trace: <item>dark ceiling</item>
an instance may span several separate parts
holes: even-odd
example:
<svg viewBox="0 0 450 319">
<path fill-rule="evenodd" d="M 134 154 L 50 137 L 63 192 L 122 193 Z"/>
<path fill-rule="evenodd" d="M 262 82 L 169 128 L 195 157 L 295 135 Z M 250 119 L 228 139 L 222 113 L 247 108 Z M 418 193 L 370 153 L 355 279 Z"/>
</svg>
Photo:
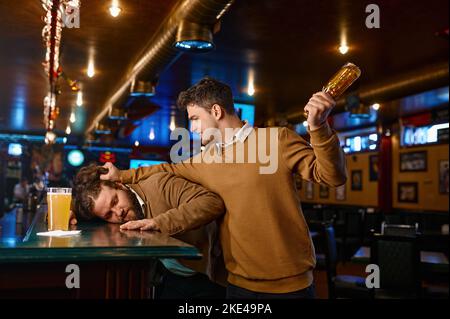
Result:
<svg viewBox="0 0 450 319">
<path fill-rule="evenodd" d="M 81 0 L 80 28 L 64 28 L 62 34 L 61 57 L 60 61 L 63 71 L 68 77 L 81 83 L 84 97 L 84 104 L 88 119 L 94 117 L 109 95 L 113 93 L 118 80 L 140 53 L 145 43 L 156 30 L 175 4 L 177 0 L 151 1 L 143 0 L 121 1 L 122 13 L 118 18 L 111 17 L 108 12 L 110 1 L 95 1 Z M 2 75 L 0 82 L 0 130 L 43 130 L 43 100 L 49 89 L 48 82 L 42 64 L 45 54 L 41 34 L 44 23 L 42 19 L 44 12 L 39 0 L 22 0 L 16 1 L 0 0 L 0 68 Z M 58 102 L 61 112 L 55 128 L 64 130 L 67 125 L 70 113 L 75 104 L 76 95 L 71 92 L 67 82 L 60 81 L 62 93 Z M 89 55 L 92 51 L 94 57 L 96 74 L 92 79 L 86 76 Z M 16 116 L 23 118 L 21 122 Z"/>
<path fill-rule="evenodd" d="M 205 75 L 210 75 L 231 84 L 237 100 L 255 102 L 257 119 L 261 121 L 277 114 L 294 111 L 304 106 L 310 95 L 319 90 L 329 77 L 345 62 L 351 61 L 361 67 L 363 73 L 357 85 L 363 86 L 382 81 L 399 74 L 434 63 L 448 60 L 448 38 L 436 36 L 437 32 L 448 28 L 448 0 L 411 1 L 407 0 L 379 0 L 381 29 L 368 29 L 365 24 L 367 1 L 350 1 L 236 0 L 222 20 L 220 32 L 215 35 L 216 50 L 206 54 L 184 54 L 160 76 L 155 102 L 163 108 L 170 108 L 175 102 L 177 94 Z M 115 19 L 108 14 L 109 1 L 92 1 L 82 0 L 80 29 L 63 29 L 61 64 L 66 75 L 82 83 L 87 128 L 120 84 L 121 76 L 129 69 L 177 1 L 120 0 L 123 13 Z M 0 82 L 0 131 L 43 130 L 43 99 L 48 90 L 48 82 L 42 66 L 44 51 L 41 38 L 43 10 L 38 1 L 26 0 L 15 1 L 0 0 L 0 68 L 2 75 Z M 62 94 L 58 103 L 61 108 L 61 113 L 56 125 L 57 129 L 64 130 L 75 102 L 75 96 L 66 85 L 62 85 Z M 256 93 L 253 100 L 246 93 L 249 69 L 254 69 Z M 94 52 L 96 75 L 90 79 L 85 74 L 89 53 Z M 342 56 L 337 49 L 344 31 L 351 51 Z"/>
</svg>

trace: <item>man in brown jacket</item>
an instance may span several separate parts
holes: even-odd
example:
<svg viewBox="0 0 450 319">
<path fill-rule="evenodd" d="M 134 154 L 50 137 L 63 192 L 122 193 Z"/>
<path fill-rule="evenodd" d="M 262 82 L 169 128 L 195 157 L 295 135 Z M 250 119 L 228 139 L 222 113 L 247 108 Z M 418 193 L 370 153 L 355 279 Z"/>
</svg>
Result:
<svg viewBox="0 0 450 319">
<path fill-rule="evenodd" d="M 315 265 L 315 252 L 309 231 L 301 209 L 300 201 L 294 182 L 294 174 L 299 173 L 303 179 L 335 187 L 346 183 L 345 157 L 336 134 L 327 123 L 327 117 L 336 103 L 328 94 L 321 92 L 315 93 L 304 108 L 308 115 L 310 143 L 288 128 L 254 128 L 240 120 L 234 110 L 233 99 L 230 87 L 214 79 L 206 78 L 178 96 L 178 106 L 187 109 L 192 130 L 200 133 L 202 142 L 207 147 L 204 151 L 187 160 L 177 164 L 164 164 L 156 166 L 120 171 L 110 163 L 103 166 L 110 171 L 100 177 L 106 180 L 120 181 L 124 183 L 135 183 L 161 171 L 170 172 L 202 185 L 221 196 L 226 206 L 226 212 L 220 227 L 220 239 L 228 275 L 227 298 L 310 298 L 314 296 L 313 281 L 313 269 Z M 269 162 L 264 155 L 270 150 Z M 226 134 L 232 128 L 235 134 Z"/>
<path fill-rule="evenodd" d="M 166 172 L 155 174 L 139 182 L 126 185 L 114 182 L 100 180 L 99 176 L 104 168 L 94 165 L 90 165 L 80 170 L 74 180 L 74 188 L 73 209 L 77 218 L 83 220 L 90 220 L 98 218 L 111 223 L 125 223 L 136 229 L 159 231 L 196 246 L 204 256 L 201 260 L 189 260 L 161 259 L 161 264 L 155 270 L 163 271 L 162 282 L 156 286 L 156 297 L 164 299 L 209 298 L 225 298 L 226 273 L 219 243 L 216 220 L 224 213 L 225 209 L 222 199 L 217 195 L 196 184 Z M 70 223 L 75 224 L 77 219 L 72 219 Z"/>
</svg>

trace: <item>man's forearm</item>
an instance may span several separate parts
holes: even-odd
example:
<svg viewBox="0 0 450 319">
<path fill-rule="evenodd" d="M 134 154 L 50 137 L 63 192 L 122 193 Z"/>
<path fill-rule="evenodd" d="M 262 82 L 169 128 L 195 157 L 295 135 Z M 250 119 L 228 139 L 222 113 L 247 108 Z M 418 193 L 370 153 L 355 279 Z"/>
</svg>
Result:
<svg viewBox="0 0 450 319">
<path fill-rule="evenodd" d="M 318 129 L 309 132 L 311 137 L 311 143 L 316 158 L 314 168 L 315 179 L 325 183 L 330 186 L 338 186 L 344 184 L 346 181 L 347 176 L 346 171 L 346 167 L 345 154 L 340 146 L 339 139 L 336 134 L 329 126 L 327 123 Z"/>
<path fill-rule="evenodd" d="M 221 216 L 225 212 L 225 207 L 221 199 L 217 195 L 210 193 L 198 197 L 186 203 L 181 204 L 179 207 L 171 209 L 164 213 L 153 218 L 162 233 L 166 233 L 170 235 L 174 235 L 188 231 L 199 227 L 205 225 Z"/>
<path fill-rule="evenodd" d="M 122 170 L 119 174 L 121 183 L 128 184 L 134 184 L 145 179 L 154 174 L 161 172 L 168 172 L 173 174 L 184 178 L 193 182 L 200 183 L 200 178 L 194 172 L 194 168 L 192 163 L 186 163 L 170 164 L 164 163 L 164 164 L 142 167 L 136 169 Z"/>
</svg>

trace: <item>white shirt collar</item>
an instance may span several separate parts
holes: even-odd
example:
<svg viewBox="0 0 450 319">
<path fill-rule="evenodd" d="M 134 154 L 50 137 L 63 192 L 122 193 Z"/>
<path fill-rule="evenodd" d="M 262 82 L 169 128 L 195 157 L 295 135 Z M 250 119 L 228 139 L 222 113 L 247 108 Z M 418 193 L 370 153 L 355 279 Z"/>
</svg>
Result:
<svg viewBox="0 0 450 319">
<path fill-rule="evenodd" d="M 248 122 L 249 121 L 244 121 L 244 125 L 234 134 L 233 139 L 229 142 L 225 143 L 219 142 L 215 143 L 216 147 L 216 149 L 220 152 L 221 147 L 226 147 L 233 144 L 238 140 L 242 143 L 245 142 L 245 141 L 250 134 L 252 132 L 253 128 Z"/>
</svg>

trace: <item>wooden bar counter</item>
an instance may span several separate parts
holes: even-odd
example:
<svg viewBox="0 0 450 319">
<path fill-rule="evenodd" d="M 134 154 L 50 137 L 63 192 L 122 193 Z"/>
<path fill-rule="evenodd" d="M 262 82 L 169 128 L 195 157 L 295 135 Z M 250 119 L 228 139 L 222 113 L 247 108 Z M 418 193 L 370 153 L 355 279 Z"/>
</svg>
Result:
<svg viewBox="0 0 450 319">
<path fill-rule="evenodd" d="M 149 282 L 152 266 L 158 258 L 184 258 L 197 259 L 202 257 L 195 247 L 171 237 L 155 232 L 120 231 L 119 225 L 102 222 L 87 222 L 72 226 L 71 230 L 82 230 L 80 235 L 69 237 L 50 237 L 38 236 L 37 233 L 48 231 L 45 219 L 47 206 L 40 206 L 35 214 L 26 213 L 18 224 L 17 208 L 0 218 L 0 298 L 100 298 L 104 299 L 127 298 L 152 298 L 152 287 Z M 71 272 L 66 272 L 66 268 L 70 263 L 79 266 L 80 280 L 80 288 L 67 288 L 66 281 Z"/>
</svg>

